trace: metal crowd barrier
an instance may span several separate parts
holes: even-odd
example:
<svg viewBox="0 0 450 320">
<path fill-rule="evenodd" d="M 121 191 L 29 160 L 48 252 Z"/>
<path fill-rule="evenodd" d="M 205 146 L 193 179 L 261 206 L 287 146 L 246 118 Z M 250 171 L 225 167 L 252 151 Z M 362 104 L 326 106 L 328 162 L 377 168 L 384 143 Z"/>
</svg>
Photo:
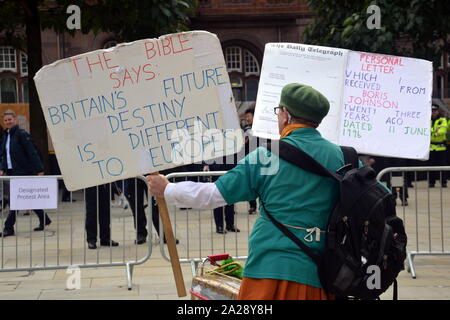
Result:
<svg viewBox="0 0 450 320">
<path fill-rule="evenodd" d="M 168 203 L 169 210 L 175 238 L 179 240 L 177 247 L 180 263 L 190 263 L 193 276 L 195 276 L 197 265 L 202 262 L 205 257 L 213 254 L 228 253 L 236 260 L 247 260 L 248 240 L 254 222 L 259 215 L 258 213 L 250 215 L 248 212 L 249 207 L 248 203 L 241 203 L 235 204 L 234 226 L 240 230 L 240 232 L 228 232 L 225 234 L 217 234 L 213 210 L 205 210 L 191 209 L 181 210 Z M 227 171 L 209 171 L 205 172 L 189 172 L 171 173 L 166 176 L 171 182 L 184 180 L 188 180 L 200 182 L 209 181 L 211 177 L 223 175 Z M 160 248 L 163 258 L 170 261 L 164 245 L 160 239 Z M 226 231 L 225 212 L 224 208 L 221 207 L 223 222 L 223 227 Z M 161 227 L 160 234 L 164 233 Z"/>
<path fill-rule="evenodd" d="M 440 184 L 441 178 L 450 177 L 450 166 L 440 167 L 394 167 L 383 169 L 376 178 L 397 192 L 397 214 L 403 219 L 408 237 L 407 268 L 413 278 L 417 278 L 414 264 L 414 257 L 421 255 L 450 255 L 450 229 L 449 225 L 450 217 L 450 212 L 443 209 L 450 207 L 450 188 L 443 188 Z M 229 253 L 236 260 L 247 260 L 248 240 L 254 222 L 258 215 L 248 215 L 248 204 L 238 203 L 235 208 L 235 226 L 242 231 L 238 233 L 230 232 L 226 234 L 217 234 L 215 224 L 213 210 L 202 210 L 192 209 L 180 210 L 168 203 L 175 238 L 180 241 L 177 247 L 181 263 L 190 263 L 192 274 L 195 275 L 197 265 L 209 254 Z M 223 175 L 226 171 L 216 172 L 187 172 L 173 173 L 166 176 L 171 182 L 188 180 L 200 182 L 205 181 L 210 177 Z M 437 172 L 436 183 L 434 189 L 428 186 L 430 179 L 430 172 Z M 170 261 L 163 242 L 160 236 L 160 248 L 163 258 Z M 225 214 L 222 207 L 222 215 L 225 229 Z M 163 234 L 162 226 L 159 233 Z"/>
<path fill-rule="evenodd" d="M 450 189 L 443 187 L 440 183 L 441 179 L 450 178 L 450 166 L 439 166 L 437 167 L 393 167 L 384 169 L 378 174 L 377 179 L 386 183 L 391 187 L 396 190 L 402 206 L 401 210 L 408 238 L 408 248 L 413 250 L 408 250 L 407 254 L 408 266 L 407 270 L 411 273 L 412 278 L 416 278 L 416 272 L 414 266 L 414 257 L 420 255 L 436 255 L 440 256 L 445 255 L 450 255 L 450 230 L 448 226 L 450 219 L 450 210 L 444 211 L 444 208 L 450 208 Z M 437 175 L 436 180 L 435 188 L 429 188 L 430 174 Z M 396 213 L 400 216 L 399 212 Z"/>
<path fill-rule="evenodd" d="M 97 250 L 88 249 L 85 224 L 86 214 L 86 197 L 85 190 L 70 192 L 70 201 L 64 203 L 58 200 L 58 209 L 44 209 L 52 221 L 42 232 L 33 230 L 39 223 L 32 209 L 27 217 L 23 211 L 16 211 L 15 235 L 7 237 L 1 236 L 1 259 L 0 272 L 28 271 L 69 269 L 74 267 L 85 268 L 113 267 L 122 266 L 126 267 L 127 286 L 130 291 L 132 287 L 133 267 L 145 262 L 150 258 L 152 251 L 152 236 L 150 206 L 145 210 L 148 234 L 145 244 L 138 245 L 134 242 L 137 237 L 137 219 L 134 221 L 131 209 L 112 207 L 110 200 L 110 220 L 111 240 L 119 242 L 119 247 L 101 246 L 99 237 L 100 229 L 98 225 L 99 217 L 99 193 L 96 194 L 97 206 Z M 2 195 L 2 203 L 0 207 L 1 225 L 2 230 L 9 211 L 6 204 L 8 196 L 8 186 L 11 179 L 34 178 L 56 178 L 58 182 L 62 180 L 62 176 L 0 176 Z M 142 180 L 148 189 L 147 180 L 142 175 L 133 180 L 136 188 L 137 179 Z M 135 196 L 135 208 L 139 199 Z M 110 195 L 113 194 L 110 183 Z"/>
</svg>

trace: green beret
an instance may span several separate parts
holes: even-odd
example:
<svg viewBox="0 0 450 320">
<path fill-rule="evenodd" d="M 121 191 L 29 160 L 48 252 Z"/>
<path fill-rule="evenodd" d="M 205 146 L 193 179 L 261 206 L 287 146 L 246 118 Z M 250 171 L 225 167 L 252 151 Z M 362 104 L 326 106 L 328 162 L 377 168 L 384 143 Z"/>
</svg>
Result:
<svg viewBox="0 0 450 320">
<path fill-rule="evenodd" d="M 283 87 L 279 105 L 281 107 L 285 107 L 292 116 L 313 122 L 320 123 L 327 114 L 330 107 L 329 103 L 326 97 L 310 86 L 296 83 L 292 83 Z"/>
</svg>

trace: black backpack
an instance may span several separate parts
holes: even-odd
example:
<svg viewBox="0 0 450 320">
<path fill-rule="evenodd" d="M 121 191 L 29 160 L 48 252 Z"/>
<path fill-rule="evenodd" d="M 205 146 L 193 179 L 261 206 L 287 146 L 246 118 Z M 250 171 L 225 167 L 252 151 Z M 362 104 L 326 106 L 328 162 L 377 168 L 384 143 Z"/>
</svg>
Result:
<svg viewBox="0 0 450 320">
<path fill-rule="evenodd" d="M 337 299 L 376 299 L 394 283 L 393 298 L 397 300 L 397 285 L 396 278 L 399 272 L 404 269 L 404 261 L 406 257 L 406 248 L 407 238 L 402 220 L 396 216 L 395 201 L 390 192 L 385 189 L 376 179 L 376 172 L 369 166 L 358 168 L 358 159 L 356 151 L 352 148 L 346 147 L 341 147 L 346 165 L 334 173 L 325 168 L 305 152 L 284 141 L 280 141 L 279 152 L 273 152 L 283 159 L 308 171 L 337 180 L 340 186 L 340 197 L 329 219 L 326 232 L 325 252 L 321 254 L 314 252 L 269 213 L 262 204 L 268 216 L 275 225 L 301 248 L 317 264 L 319 277 L 323 287 L 327 292 L 335 295 Z M 338 174 L 346 169 L 350 169 L 342 175 Z"/>
</svg>

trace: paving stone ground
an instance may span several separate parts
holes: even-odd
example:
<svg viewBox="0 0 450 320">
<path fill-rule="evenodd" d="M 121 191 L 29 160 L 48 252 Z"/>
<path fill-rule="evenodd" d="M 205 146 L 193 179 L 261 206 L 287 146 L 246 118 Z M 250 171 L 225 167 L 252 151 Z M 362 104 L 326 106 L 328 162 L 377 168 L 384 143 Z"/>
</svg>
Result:
<svg viewBox="0 0 450 320">
<path fill-rule="evenodd" d="M 0 239 L 0 266 L 2 271 L 13 268 L 26 268 L 40 266 L 52 267 L 57 265 L 63 269 L 53 270 L 0 272 L 0 299 L 19 299 L 42 300 L 65 299 L 130 299 L 167 300 L 190 299 L 190 295 L 178 297 L 170 262 L 166 259 L 168 255 L 165 245 L 161 248 L 154 229 L 150 245 L 134 245 L 134 227 L 130 209 L 113 208 L 111 220 L 113 239 L 121 244 L 116 248 L 101 247 L 97 250 L 88 250 L 84 240 L 84 203 L 82 193 L 74 193 L 75 203 L 59 203 L 58 211 L 49 211 L 52 223 L 45 232 L 29 232 L 38 223 L 35 215 L 25 216 L 19 212 L 16 236 Z M 171 210 L 171 217 L 176 237 L 181 243 L 177 246 L 187 293 L 190 288 L 193 275 L 189 261 L 212 254 L 227 252 L 234 256 L 243 257 L 247 256 L 247 242 L 249 231 L 258 215 L 247 215 L 248 203 L 239 203 L 237 207 L 236 221 L 241 233 L 215 234 L 215 226 L 211 212 Z M 398 199 L 397 214 L 405 220 L 409 240 L 408 249 L 415 251 L 429 251 L 450 252 L 450 189 L 435 188 L 428 190 L 424 182 L 418 182 L 409 191 L 408 207 L 402 207 Z M 399 299 L 416 300 L 439 299 L 450 300 L 450 255 L 441 255 L 425 256 L 415 256 L 414 263 L 417 278 L 413 279 L 405 269 L 399 276 Z M 127 289 L 126 267 L 122 266 L 80 268 L 79 289 L 70 289 L 77 283 L 72 281 L 75 273 L 69 273 L 65 266 L 72 265 L 123 263 L 142 260 L 147 255 L 151 255 L 147 261 L 133 267 L 132 290 Z M 392 298 L 392 291 L 390 288 L 381 298 L 387 300 Z M 7 209 L 3 213 L 4 220 Z"/>
</svg>

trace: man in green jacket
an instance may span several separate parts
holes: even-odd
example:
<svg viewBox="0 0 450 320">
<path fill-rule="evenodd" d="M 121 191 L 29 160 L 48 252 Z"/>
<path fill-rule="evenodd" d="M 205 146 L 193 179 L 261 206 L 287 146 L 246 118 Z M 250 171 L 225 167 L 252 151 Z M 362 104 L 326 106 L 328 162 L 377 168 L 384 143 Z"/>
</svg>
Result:
<svg viewBox="0 0 450 320">
<path fill-rule="evenodd" d="M 229 171 L 214 183 L 203 183 L 185 182 L 174 184 L 169 182 L 162 176 L 148 176 L 151 193 L 158 197 L 164 196 L 167 202 L 180 206 L 199 208 L 213 208 L 242 201 L 248 201 L 258 199 L 266 205 L 259 208 L 261 214 L 254 224 L 249 241 L 249 251 L 238 299 L 327 299 L 326 293 L 322 289 L 314 262 L 304 253 L 270 221 L 265 212 L 266 209 L 279 221 L 290 228 L 293 233 L 312 249 L 317 252 L 324 249 L 325 239 L 325 230 L 329 216 L 337 200 L 339 191 L 337 182 L 304 170 L 275 156 L 265 148 L 259 147 L 241 160 L 235 168 Z M 309 86 L 293 83 L 285 86 L 282 91 L 279 105 L 273 109 L 277 116 L 280 135 L 283 140 L 302 149 L 325 167 L 334 172 L 345 164 L 340 147 L 323 138 L 316 129 L 329 110 L 329 102 L 321 93 Z M 272 148 L 276 147 L 273 141 Z"/>
</svg>

